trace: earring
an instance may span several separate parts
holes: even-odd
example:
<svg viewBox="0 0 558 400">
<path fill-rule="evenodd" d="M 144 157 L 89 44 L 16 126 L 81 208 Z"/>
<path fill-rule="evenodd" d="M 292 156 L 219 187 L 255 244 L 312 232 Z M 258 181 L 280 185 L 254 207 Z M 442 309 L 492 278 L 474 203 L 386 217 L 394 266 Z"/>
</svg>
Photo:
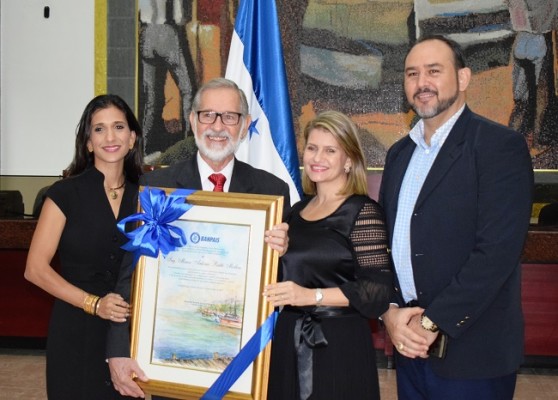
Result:
<svg viewBox="0 0 558 400">
<path fill-rule="evenodd" d="M 344 171 L 347 175 L 349 173 L 351 168 L 350 167 L 349 165 L 345 165 L 344 167 Z"/>
</svg>

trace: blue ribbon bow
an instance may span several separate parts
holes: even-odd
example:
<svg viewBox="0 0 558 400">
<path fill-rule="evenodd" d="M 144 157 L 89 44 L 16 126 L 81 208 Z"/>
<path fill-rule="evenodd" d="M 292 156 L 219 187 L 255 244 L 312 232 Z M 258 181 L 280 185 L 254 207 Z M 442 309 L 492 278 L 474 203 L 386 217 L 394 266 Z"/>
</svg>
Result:
<svg viewBox="0 0 558 400">
<path fill-rule="evenodd" d="M 125 218 L 118 222 L 117 227 L 129 240 L 121 249 L 135 253 L 135 265 L 141 256 L 157 257 L 160 250 L 164 256 L 179 247 L 183 247 L 187 242 L 184 232 L 179 228 L 170 224 L 190 209 L 193 205 L 185 203 L 185 198 L 195 191 L 190 189 L 178 189 L 167 196 L 162 189 L 145 187 L 139 194 L 140 203 L 144 212 L 136 213 Z M 125 225 L 129 222 L 144 222 L 138 228 L 130 232 L 126 232 Z"/>
</svg>

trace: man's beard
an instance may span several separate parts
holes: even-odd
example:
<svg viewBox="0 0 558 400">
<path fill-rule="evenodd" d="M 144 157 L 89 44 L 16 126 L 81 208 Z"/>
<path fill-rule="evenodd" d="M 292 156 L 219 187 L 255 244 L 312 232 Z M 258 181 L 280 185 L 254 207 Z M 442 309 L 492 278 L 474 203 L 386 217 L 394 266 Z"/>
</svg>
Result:
<svg viewBox="0 0 558 400">
<path fill-rule="evenodd" d="M 455 95 L 449 98 L 445 99 L 440 99 L 437 105 L 423 107 L 422 109 L 417 106 L 416 103 L 412 104 L 411 105 L 416 114 L 420 117 L 424 119 L 429 119 L 435 117 L 448 109 L 455 103 L 458 98 L 459 93 L 457 89 Z M 435 93 L 437 97 L 437 93 L 429 89 L 424 89 L 426 90 L 421 90 L 415 93 L 414 97 L 415 96 L 421 93 Z"/>
<path fill-rule="evenodd" d="M 213 162 L 220 162 L 224 160 L 229 156 L 234 154 L 240 145 L 240 138 L 239 136 L 235 142 L 230 134 L 226 131 L 217 132 L 211 129 L 207 129 L 202 133 L 200 138 L 196 135 L 194 135 L 196 144 L 201 154 Z M 223 137 L 227 138 L 225 147 L 217 149 L 212 148 L 206 145 L 205 137 Z"/>
</svg>

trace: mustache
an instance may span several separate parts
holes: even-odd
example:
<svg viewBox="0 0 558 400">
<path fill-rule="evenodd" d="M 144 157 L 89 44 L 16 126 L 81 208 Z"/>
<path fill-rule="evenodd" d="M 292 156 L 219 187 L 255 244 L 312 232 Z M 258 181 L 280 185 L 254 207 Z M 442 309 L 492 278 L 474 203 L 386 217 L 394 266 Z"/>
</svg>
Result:
<svg viewBox="0 0 558 400">
<path fill-rule="evenodd" d="M 222 137 L 226 138 L 230 140 L 232 139 L 231 135 L 226 131 L 215 131 L 212 129 L 207 129 L 202 133 L 202 137 L 204 138 L 209 137 Z"/>
<path fill-rule="evenodd" d="M 426 93 L 431 93 L 437 95 L 438 93 L 438 92 L 429 88 L 421 88 L 423 89 L 419 89 L 414 93 L 413 98 L 414 98 L 421 94 Z"/>
</svg>

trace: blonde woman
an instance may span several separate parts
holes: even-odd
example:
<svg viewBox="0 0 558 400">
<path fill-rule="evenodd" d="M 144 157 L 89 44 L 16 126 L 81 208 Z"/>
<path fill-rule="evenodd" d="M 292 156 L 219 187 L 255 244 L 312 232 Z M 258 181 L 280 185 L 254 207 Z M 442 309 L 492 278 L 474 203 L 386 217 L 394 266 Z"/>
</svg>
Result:
<svg viewBox="0 0 558 400">
<path fill-rule="evenodd" d="M 379 388 L 374 349 L 368 319 L 377 317 L 387 310 L 392 287 L 392 271 L 387 250 L 387 241 L 382 210 L 377 203 L 368 197 L 364 156 L 360 146 L 355 125 L 346 115 L 335 111 L 328 111 L 320 114 L 306 126 L 304 133 L 305 144 L 303 158 L 303 188 L 308 197 L 295 205 L 288 219 L 290 240 L 288 250 L 281 260 L 279 283 L 266 286 L 264 294 L 273 305 L 283 307 L 277 322 L 273 341 L 268 394 L 268 400 L 299 399 L 379 399 Z"/>
</svg>

